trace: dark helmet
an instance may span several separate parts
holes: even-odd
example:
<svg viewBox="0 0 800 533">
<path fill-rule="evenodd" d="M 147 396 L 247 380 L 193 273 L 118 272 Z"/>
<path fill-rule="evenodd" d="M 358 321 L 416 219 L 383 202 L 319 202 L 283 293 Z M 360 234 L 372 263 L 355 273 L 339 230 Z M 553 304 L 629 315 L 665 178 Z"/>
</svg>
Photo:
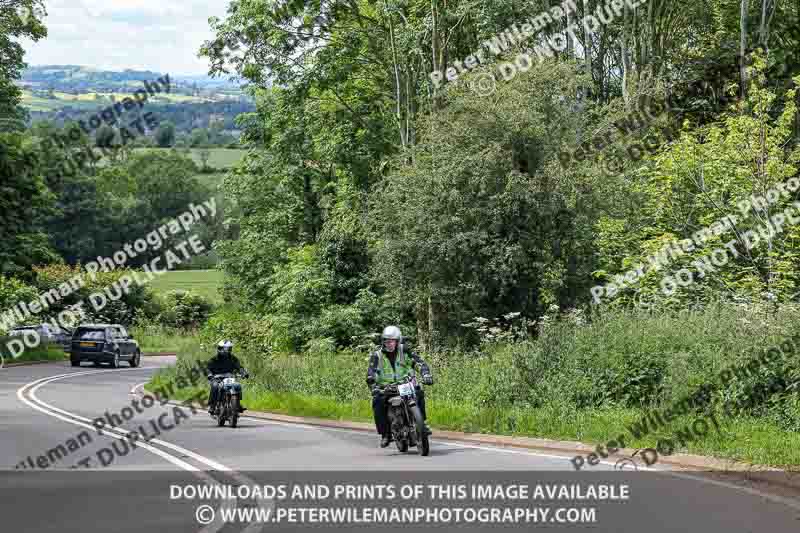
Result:
<svg viewBox="0 0 800 533">
<path fill-rule="evenodd" d="M 395 350 L 399 349 L 403 343 L 402 336 L 400 329 L 396 326 L 390 325 L 385 328 L 381 336 L 381 347 L 384 352 L 387 352 L 386 345 L 386 340 L 396 340 L 397 344 Z"/>
<path fill-rule="evenodd" d="M 233 345 L 232 341 L 228 340 L 223 340 L 218 343 L 217 348 L 217 355 L 223 357 L 231 357 L 233 349 Z"/>
</svg>

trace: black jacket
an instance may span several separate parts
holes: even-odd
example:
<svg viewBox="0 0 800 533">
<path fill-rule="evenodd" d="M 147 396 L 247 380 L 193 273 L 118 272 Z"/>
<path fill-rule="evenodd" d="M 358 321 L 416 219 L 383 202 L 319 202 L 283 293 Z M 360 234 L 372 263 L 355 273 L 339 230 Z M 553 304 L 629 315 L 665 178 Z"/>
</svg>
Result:
<svg viewBox="0 0 800 533">
<path fill-rule="evenodd" d="M 219 355 L 215 355 L 208 363 L 207 367 L 210 374 L 221 374 L 232 373 L 243 370 L 243 368 L 240 362 L 235 356 L 231 355 L 228 357 L 222 357 Z"/>
</svg>

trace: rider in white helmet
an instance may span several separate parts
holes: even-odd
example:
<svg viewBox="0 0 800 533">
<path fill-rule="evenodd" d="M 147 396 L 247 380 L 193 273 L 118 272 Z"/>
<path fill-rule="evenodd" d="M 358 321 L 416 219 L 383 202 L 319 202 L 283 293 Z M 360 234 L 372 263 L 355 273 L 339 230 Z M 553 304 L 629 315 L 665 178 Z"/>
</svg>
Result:
<svg viewBox="0 0 800 533">
<path fill-rule="evenodd" d="M 383 331 L 381 338 L 381 348 L 371 354 L 368 368 L 367 383 L 373 390 L 373 411 L 377 432 L 382 436 L 381 447 L 387 447 L 392 439 L 387 417 L 387 411 L 386 400 L 377 385 L 385 385 L 402 379 L 415 369 L 420 371 L 424 384 L 429 385 L 434 384 L 430 369 L 426 362 L 414 352 L 405 353 L 402 334 L 398 326 L 387 326 Z M 424 420 L 426 417 L 424 391 L 418 387 L 417 394 L 417 402 Z M 425 422 L 425 429 L 430 435 L 431 431 Z"/>
</svg>

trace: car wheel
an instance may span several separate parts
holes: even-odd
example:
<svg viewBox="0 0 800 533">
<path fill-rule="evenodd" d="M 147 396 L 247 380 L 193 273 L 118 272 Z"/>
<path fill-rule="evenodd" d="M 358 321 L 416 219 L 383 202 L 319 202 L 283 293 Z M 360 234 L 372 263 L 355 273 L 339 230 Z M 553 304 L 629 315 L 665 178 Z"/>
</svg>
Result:
<svg viewBox="0 0 800 533">
<path fill-rule="evenodd" d="M 130 366 L 130 367 L 134 368 L 139 367 L 141 354 L 137 351 L 136 353 L 129 362 Z"/>
<path fill-rule="evenodd" d="M 119 368 L 120 364 L 119 357 L 119 352 L 115 352 L 114 357 L 111 363 L 111 368 Z"/>
</svg>

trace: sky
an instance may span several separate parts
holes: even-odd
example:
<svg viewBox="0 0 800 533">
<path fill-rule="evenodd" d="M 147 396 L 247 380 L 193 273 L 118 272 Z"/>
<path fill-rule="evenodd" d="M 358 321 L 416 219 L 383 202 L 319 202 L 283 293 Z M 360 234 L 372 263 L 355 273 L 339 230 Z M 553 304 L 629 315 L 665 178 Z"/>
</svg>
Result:
<svg viewBox="0 0 800 533">
<path fill-rule="evenodd" d="M 117 71 L 126 69 L 149 70 L 166 73 L 195 75 L 208 73 L 207 58 L 197 58 L 197 53 L 203 42 L 213 36 L 207 19 L 214 15 L 224 20 L 228 4 L 228 0 L 44 0 L 47 13 L 44 23 L 48 30 L 48 37 L 37 42 L 26 40 L 21 42 L 26 51 L 25 60 L 30 66 L 60 64 L 78 65 Z"/>
</svg>

